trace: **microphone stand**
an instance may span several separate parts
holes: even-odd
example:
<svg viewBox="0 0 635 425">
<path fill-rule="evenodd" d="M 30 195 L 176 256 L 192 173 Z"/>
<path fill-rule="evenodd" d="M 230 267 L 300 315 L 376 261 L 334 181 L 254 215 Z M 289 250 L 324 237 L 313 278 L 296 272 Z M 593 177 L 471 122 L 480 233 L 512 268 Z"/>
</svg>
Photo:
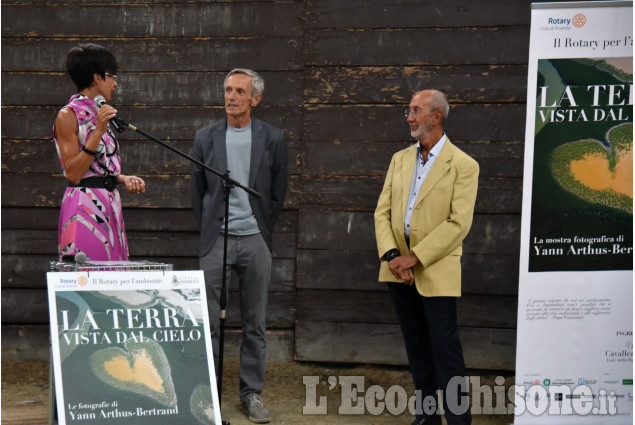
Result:
<svg viewBox="0 0 635 425">
<path fill-rule="evenodd" d="M 219 305 L 220 309 L 219 350 L 219 355 L 217 385 L 219 401 L 219 409 L 221 408 L 222 398 L 222 386 L 225 332 L 225 326 L 227 317 L 226 312 L 228 301 L 228 288 L 226 283 L 227 273 L 226 269 L 227 261 L 227 252 L 228 248 L 227 233 L 229 217 L 229 198 L 231 189 L 237 187 L 258 198 L 262 197 L 260 193 L 244 185 L 229 177 L 230 171 L 222 173 L 210 167 L 206 164 L 190 156 L 147 133 L 128 123 L 117 117 L 117 119 L 123 127 L 117 132 L 122 132 L 126 127 L 140 134 L 179 155 L 200 166 L 223 179 L 225 208 L 224 213 L 225 234 L 223 252 L 223 266 L 221 292 Z M 222 425 L 231 425 L 226 421 L 222 421 Z"/>
<path fill-rule="evenodd" d="M 179 155 L 215 174 L 231 185 L 233 187 L 238 187 L 244 190 L 251 195 L 255 196 L 257 198 L 261 198 L 261 194 L 258 192 L 250 188 L 243 185 L 235 180 L 231 179 L 228 175 L 229 171 L 222 173 L 212 168 L 200 161 L 171 146 L 157 138 L 145 132 L 133 125 L 124 121 L 119 118 L 117 118 L 121 124 L 130 129 L 161 145 L 166 148 Z M 120 132 L 123 132 L 123 128 Z"/>
</svg>

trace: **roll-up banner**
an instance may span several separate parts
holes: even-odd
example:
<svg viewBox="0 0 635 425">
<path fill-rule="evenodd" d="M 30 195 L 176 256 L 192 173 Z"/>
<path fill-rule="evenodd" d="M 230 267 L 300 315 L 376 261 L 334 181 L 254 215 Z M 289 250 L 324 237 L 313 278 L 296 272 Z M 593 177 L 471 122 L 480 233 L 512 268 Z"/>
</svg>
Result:
<svg viewBox="0 0 635 425">
<path fill-rule="evenodd" d="M 633 41 L 632 1 L 593 2 L 533 3 L 532 11 L 529 61 L 519 285 L 515 401 L 515 424 L 633 424 Z"/>
</svg>

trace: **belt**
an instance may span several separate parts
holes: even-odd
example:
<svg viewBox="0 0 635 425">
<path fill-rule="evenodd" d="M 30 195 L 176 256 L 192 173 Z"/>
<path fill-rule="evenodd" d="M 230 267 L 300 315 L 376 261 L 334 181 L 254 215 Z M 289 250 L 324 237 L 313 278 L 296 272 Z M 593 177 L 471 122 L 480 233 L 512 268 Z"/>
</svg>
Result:
<svg viewBox="0 0 635 425">
<path fill-rule="evenodd" d="M 106 189 L 111 192 L 116 189 L 117 181 L 117 177 L 115 176 L 109 175 L 104 177 L 90 177 L 82 179 L 78 184 L 74 184 L 70 182 L 68 184 L 69 187 L 75 187 L 98 188 L 102 188 Z"/>
</svg>

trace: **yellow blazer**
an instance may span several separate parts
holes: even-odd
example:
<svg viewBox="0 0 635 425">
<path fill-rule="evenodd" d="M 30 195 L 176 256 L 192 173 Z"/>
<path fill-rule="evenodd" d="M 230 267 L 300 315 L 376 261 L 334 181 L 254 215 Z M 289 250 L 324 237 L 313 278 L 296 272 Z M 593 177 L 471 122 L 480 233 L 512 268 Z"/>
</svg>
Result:
<svg viewBox="0 0 635 425">
<path fill-rule="evenodd" d="M 413 211 L 410 228 L 410 250 L 406 242 L 404 234 L 404 221 L 417 153 L 417 143 L 397 153 L 392 158 L 374 216 L 377 246 L 380 259 L 390 249 L 398 249 L 403 256 L 413 251 L 420 261 L 414 268 L 415 283 L 419 294 L 430 297 L 441 296 L 459 297 L 461 293 L 461 267 L 462 243 L 471 227 L 478 184 L 479 167 L 477 162 L 447 140 L 422 186 Z M 379 277 L 379 282 L 401 282 L 390 272 L 387 262 L 382 260 Z"/>
</svg>

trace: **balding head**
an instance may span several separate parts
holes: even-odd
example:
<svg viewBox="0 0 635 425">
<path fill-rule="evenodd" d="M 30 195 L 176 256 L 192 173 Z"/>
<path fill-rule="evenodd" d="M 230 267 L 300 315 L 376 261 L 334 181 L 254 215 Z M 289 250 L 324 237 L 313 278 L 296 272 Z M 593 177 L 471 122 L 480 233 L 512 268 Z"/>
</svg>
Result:
<svg viewBox="0 0 635 425">
<path fill-rule="evenodd" d="M 410 102 L 407 117 L 407 121 L 411 131 L 411 136 L 417 139 L 424 148 L 430 149 L 443 136 L 443 121 L 449 110 L 449 106 L 445 95 L 441 92 L 437 90 L 425 90 L 415 93 Z"/>
<path fill-rule="evenodd" d="M 449 104 L 446 95 L 442 92 L 438 90 L 431 89 L 420 91 L 414 94 L 413 99 L 416 97 L 420 97 L 430 109 L 431 112 L 437 110 L 443 112 L 443 121 L 448 116 L 449 112 Z"/>
</svg>

